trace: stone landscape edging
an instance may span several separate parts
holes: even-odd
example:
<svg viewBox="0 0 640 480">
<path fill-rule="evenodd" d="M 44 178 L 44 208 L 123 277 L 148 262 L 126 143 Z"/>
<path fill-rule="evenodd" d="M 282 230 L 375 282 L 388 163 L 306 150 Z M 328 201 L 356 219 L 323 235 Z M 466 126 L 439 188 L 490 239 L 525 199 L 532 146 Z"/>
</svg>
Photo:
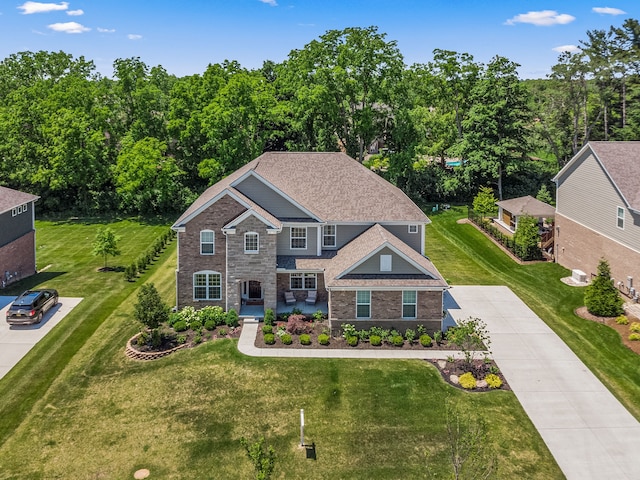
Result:
<svg viewBox="0 0 640 480">
<path fill-rule="evenodd" d="M 129 358 L 137 360 L 141 360 L 146 361 L 153 360 L 164 357 L 180 349 L 185 348 L 188 344 L 182 344 L 175 347 L 171 349 L 158 352 L 142 352 L 137 350 L 132 346 L 132 342 L 137 339 L 140 334 L 136 334 L 128 340 L 125 351 L 125 355 Z"/>
</svg>

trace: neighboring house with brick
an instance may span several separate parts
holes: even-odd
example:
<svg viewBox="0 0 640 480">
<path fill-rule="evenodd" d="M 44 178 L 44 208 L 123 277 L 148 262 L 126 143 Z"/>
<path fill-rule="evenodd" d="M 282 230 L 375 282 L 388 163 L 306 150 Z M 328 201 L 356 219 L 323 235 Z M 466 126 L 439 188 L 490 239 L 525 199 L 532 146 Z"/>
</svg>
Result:
<svg viewBox="0 0 640 480">
<path fill-rule="evenodd" d="M 612 276 L 621 292 L 631 297 L 640 289 L 640 142 L 588 142 L 554 178 L 557 186 L 555 223 L 556 229 L 556 243 L 555 250 L 557 262 L 568 268 L 581 270 L 588 275 L 595 274 L 600 259 L 605 258 L 610 264 Z"/>
<path fill-rule="evenodd" d="M 205 191 L 171 227 L 178 233 L 177 307 L 215 305 L 238 311 L 241 316 L 263 316 L 265 308 L 273 309 L 276 313 L 289 312 L 297 308 L 308 314 L 320 310 L 327 314 L 334 330 L 342 323 L 356 323 L 361 329 L 374 325 L 413 328 L 421 324 L 431 331 L 442 329 L 443 307 L 443 292 L 448 286 L 435 267 L 425 255 L 425 227 L 430 220 L 403 192 L 343 153 L 312 153 L 270 152 L 260 156 Z"/>
<path fill-rule="evenodd" d="M 0 187 L 0 286 L 5 286 L 16 281 L 34 274 L 36 270 L 35 247 L 35 230 L 34 223 L 35 219 L 34 204 L 40 197 L 5 187 Z"/>
</svg>

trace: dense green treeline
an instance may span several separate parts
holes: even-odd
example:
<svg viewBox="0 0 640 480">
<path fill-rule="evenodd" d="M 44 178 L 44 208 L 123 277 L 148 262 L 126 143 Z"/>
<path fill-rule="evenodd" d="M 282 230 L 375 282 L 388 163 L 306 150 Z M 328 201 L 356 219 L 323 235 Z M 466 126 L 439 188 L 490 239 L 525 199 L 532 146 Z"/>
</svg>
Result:
<svg viewBox="0 0 640 480">
<path fill-rule="evenodd" d="M 375 169 L 419 202 L 466 201 L 484 184 L 493 187 L 499 197 L 536 193 L 587 140 L 631 140 L 640 137 L 640 25 L 631 18 L 620 28 L 588 32 L 580 52 L 561 54 L 549 77 L 543 80 L 521 80 L 514 62 L 497 56 L 484 66 L 466 54 L 435 49 L 431 63 L 406 66 L 395 41 L 390 41 L 375 27 L 331 30 L 299 50 L 293 50 L 282 64 L 266 61 L 260 69 L 248 70 L 232 60 L 210 66 L 201 74 L 178 78 L 167 73 L 162 66 L 149 67 L 139 58 L 115 60 L 112 79 L 98 74 L 92 61 L 59 52 L 19 52 L 0 62 L 0 184 L 40 195 L 39 209 L 50 212 L 98 213 L 112 211 L 147 214 L 179 212 L 205 188 L 263 152 L 277 150 L 344 151 Z M 383 145 L 382 154 L 369 157 L 372 145 Z M 462 159 L 461 166 L 451 167 L 453 159 Z"/>
</svg>

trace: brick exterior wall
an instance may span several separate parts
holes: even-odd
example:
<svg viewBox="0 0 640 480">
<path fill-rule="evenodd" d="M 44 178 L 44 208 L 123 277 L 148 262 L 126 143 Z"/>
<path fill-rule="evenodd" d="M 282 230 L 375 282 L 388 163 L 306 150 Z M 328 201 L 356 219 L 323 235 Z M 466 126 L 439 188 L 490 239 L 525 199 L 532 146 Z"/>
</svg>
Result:
<svg viewBox="0 0 640 480">
<path fill-rule="evenodd" d="M 304 301 L 307 296 L 307 290 L 291 290 L 290 287 L 290 278 L 289 273 L 284 274 L 280 272 L 277 276 L 277 297 L 279 301 L 284 301 L 284 292 L 290 290 L 292 291 L 297 301 Z M 317 280 L 316 284 L 317 292 L 317 302 L 327 302 L 328 298 L 328 293 L 325 286 L 324 274 L 320 273 L 317 273 Z"/>
<path fill-rule="evenodd" d="M 246 281 L 257 281 L 261 283 L 264 301 L 264 308 L 276 310 L 277 292 L 276 265 L 277 267 L 276 252 L 277 234 L 267 234 L 266 225 L 254 216 L 250 216 L 236 227 L 236 234 L 227 234 L 227 253 L 228 257 L 226 286 L 228 307 L 240 312 L 241 293 L 242 283 Z M 259 234 L 259 254 L 244 254 L 244 234 L 248 232 L 255 232 Z"/>
<path fill-rule="evenodd" d="M 32 230 L 14 241 L 0 248 L 0 282 L 5 281 L 4 286 L 32 275 L 36 273 L 35 254 L 35 231 Z M 10 278 L 6 277 L 5 272 L 9 272 Z"/>
<path fill-rule="evenodd" d="M 178 309 L 188 305 L 200 308 L 209 305 L 217 305 L 227 309 L 225 298 L 227 294 L 226 289 L 227 282 L 226 275 L 226 236 L 221 232 L 223 227 L 247 209 L 229 196 L 224 196 L 214 204 L 187 223 L 184 232 L 178 232 L 178 269 L 176 273 L 177 303 Z M 204 270 L 219 271 L 222 275 L 222 301 L 196 301 L 193 297 L 193 273 Z M 200 255 L 200 231 L 206 229 L 215 231 L 215 255 Z"/>
<path fill-rule="evenodd" d="M 435 331 L 442 329 L 442 291 L 418 291 L 417 319 L 413 320 L 402 319 L 402 291 L 371 291 L 371 319 L 364 320 L 355 318 L 356 306 L 356 291 L 331 291 L 330 295 L 329 308 L 329 317 L 332 334 L 338 334 L 341 323 L 353 323 L 358 328 L 367 329 L 374 325 L 386 328 L 395 328 L 402 332 L 407 328 L 415 328 L 419 325 L 424 325 L 427 331 L 431 334 Z"/>
<path fill-rule="evenodd" d="M 640 254 L 581 225 L 561 215 L 555 215 L 556 232 L 554 249 L 557 263 L 569 269 L 580 269 L 589 276 L 597 273 L 597 266 L 602 256 L 608 261 L 611 268 L 611 274 L 616 283 L 621 280 L 624 284 L 621 291 L 624 295 L 629 293 L 626 287 L 627 276 L 633 277 L 633 287 L 640 292 Z"/>
</svg>

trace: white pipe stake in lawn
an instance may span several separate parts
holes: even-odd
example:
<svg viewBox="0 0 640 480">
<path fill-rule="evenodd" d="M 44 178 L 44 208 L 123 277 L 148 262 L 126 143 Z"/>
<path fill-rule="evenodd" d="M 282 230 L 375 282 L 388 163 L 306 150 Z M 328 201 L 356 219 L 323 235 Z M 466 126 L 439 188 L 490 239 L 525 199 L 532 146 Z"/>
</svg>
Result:
<svg viewBox="0 0 640 480">
<path fill-rule="evenodd" d="M 304 447 L 304 409 L 300 409 L 300 445 Z"/>
</svg>

